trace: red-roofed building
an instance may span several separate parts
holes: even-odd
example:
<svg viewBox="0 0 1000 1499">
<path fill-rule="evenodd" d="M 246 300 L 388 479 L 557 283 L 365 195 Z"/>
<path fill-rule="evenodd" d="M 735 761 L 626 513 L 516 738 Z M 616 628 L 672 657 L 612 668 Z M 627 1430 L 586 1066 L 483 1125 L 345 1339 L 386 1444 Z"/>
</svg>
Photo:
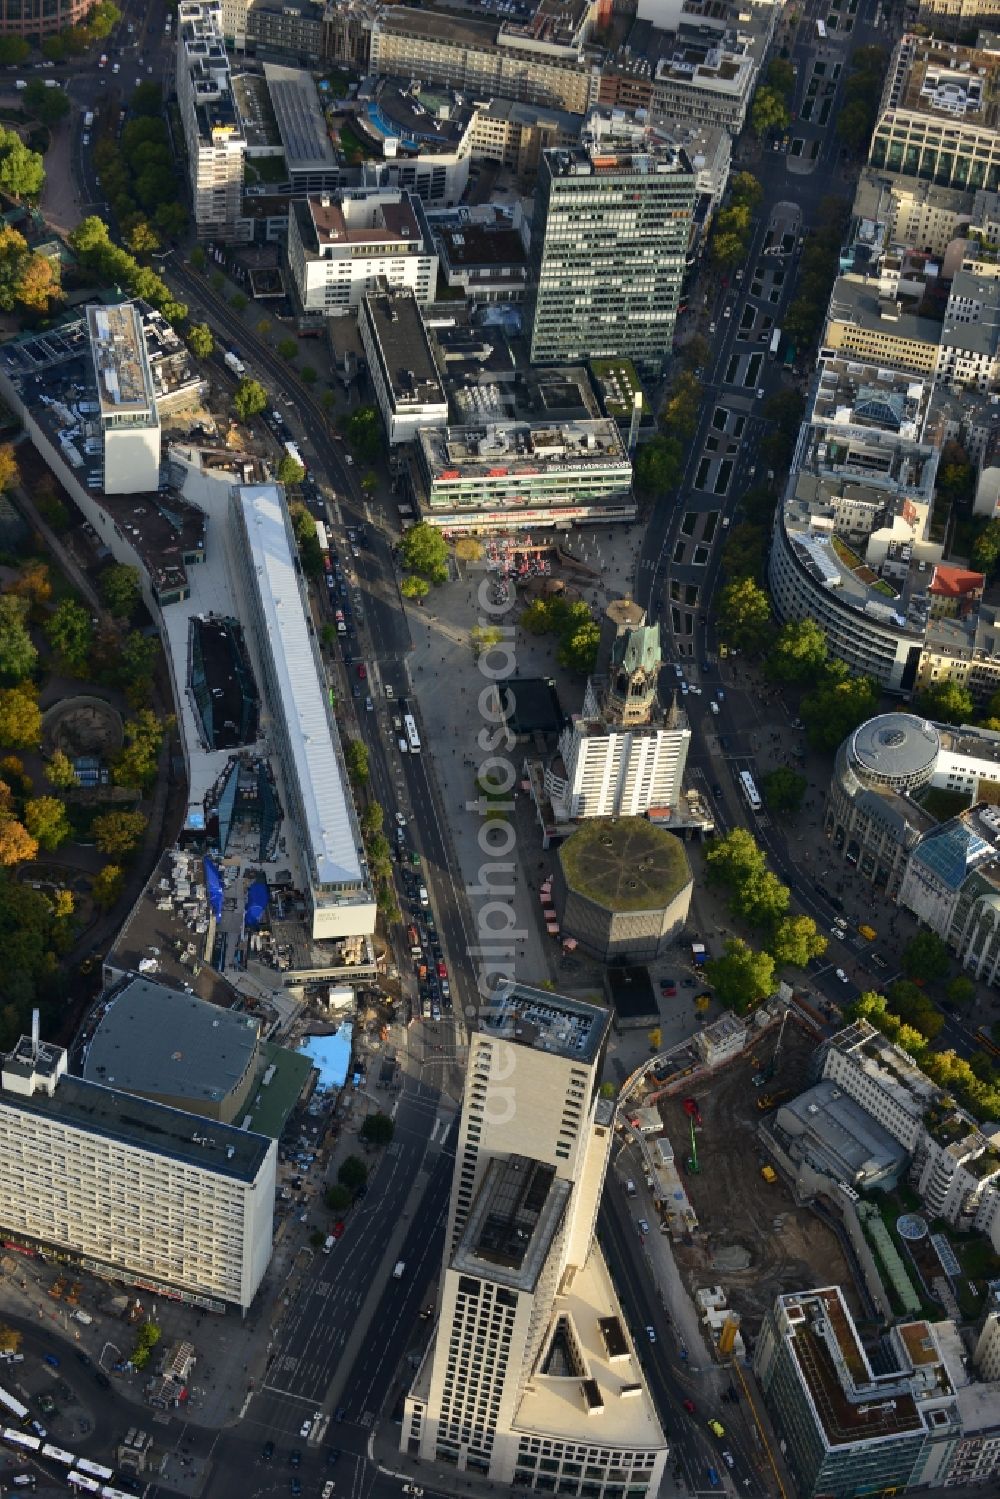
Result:
<svg viewBox="0 0 1000 1499">
<path fill-rule="evenodd" d="M 932 618 L 953 617 L 965 617 L 982 598 L 986 577 L 981 573 L 958 567 L 937 565 L 928 591 L 930 598 L 930 613 Z"/>
</svg>

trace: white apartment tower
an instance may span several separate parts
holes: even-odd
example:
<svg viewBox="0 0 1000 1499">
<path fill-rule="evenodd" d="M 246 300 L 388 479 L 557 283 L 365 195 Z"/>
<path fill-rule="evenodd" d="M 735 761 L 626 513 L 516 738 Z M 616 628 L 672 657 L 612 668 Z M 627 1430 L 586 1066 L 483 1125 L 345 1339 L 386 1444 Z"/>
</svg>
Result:
<svg viewBox="0 0 1000 1499">
<path fill-rule="evenodd" d="M 233 242 L 248 241 L 252 236 L 252 221 L 242 216 L 242 202 L 246 140 L 232 86 L 231 74 L 223 36 L 221 6 L 216 3 L 189 3 L 185 0 L 178 7 L 176 92 L 186 141 L 193 208 L 199 238 Z"/>
<path fill-rule="evenodd" d="M 600 1072 L 610 1023 L 609 1011 L 505 980 L 473 1033 L 447 1230 L 438 1324 L 405 1404 L 401 1450 L 487 1476 L 497 1484 L 552 1488 L 564 1494 L 657 1493 L 667 1454 L 666 1444 L 594 1232 L 613 1133 L 613 1107 L 598 1096 Z"/>
<path fill-rule="evenodd" d="M 161 449 L 161 432 L 141 316 L 132 302 L 111 306 L 89 306 L 86 310 L 103 442 L 103 491 L 107 494 L 138 494 L 158 491 Z"/>
<path fill-rule="evenodd" d="M 596 817 L 641 816 L 653 811 L 663 815 L 673 814 L 679 805 L 691 731 L 685 716 L 674 703 L 665 715 L 658 710 L 657 685 L 662 663 L 658 625 L 633 624 L 631 618 L 612 641 L 608 675 L 589 680 L 582 713 L 575 716 L 560 738 L 558 756 L 546 767 L 545 786 L 557 822 Z"/>
<path fill-rule="evenodd" d="M 379 286 L 410 289 L 421 306 L 432 302 L 436 292 L 438 259 L 423 206 L 417 197 L 403 190 L 378 188 L 321 194 L 296 200 L 290 205 L 287 256 L 303 312 L 337 316 L 357 310 L 364 295 Z"/>
<path fill-rule="evenodd" d="M 277 1145 L 272 1139 L 69 1075 L 65 1049 L 39 1042 L 36 1030 L 0 1059 L 0 1227 L 4 1236 L 26 1246 L 57 1250 L 101 1275 L 151 1288 L 220 1310 L 223 1303 L 250 1307 L 271 1255 Z"/>
</svg>

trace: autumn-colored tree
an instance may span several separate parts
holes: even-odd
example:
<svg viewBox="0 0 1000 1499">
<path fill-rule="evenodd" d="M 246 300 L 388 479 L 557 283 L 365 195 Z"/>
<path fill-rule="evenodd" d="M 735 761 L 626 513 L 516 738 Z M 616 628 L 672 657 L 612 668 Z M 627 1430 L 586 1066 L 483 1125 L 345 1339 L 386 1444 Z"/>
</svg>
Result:
<svg viewBox="0 0 1000 1499">
<path fill-rule="evenodd" d="M 20 474 L 13 445 L 9 443 L 2 443 L 0 447 L 0 489 L 5 491 L 17 485 L 20 481 Z"/>
<path fill-rule="evenodd" d="M 38 852 L 38 842 L 28 832 L 22 823 L 12 816 L 0 816 L 0 866 L 8 867 L 35 858 Z"/>
<path fill-rule="evenodd" d="M 46 563 L 37 559 L 32 559 L 25 564 L 11 586 L 10 591 L 19 597 L 27 599 L 36 612 L 51 599 L 53 589 L 49 574 L 49 569 Z M 0 487 L 5 487 L 0 479 Z"/>
<path fill-rule="evenodd" d="M 41 714 L 38 706 L 36 689 L 29 683 L 21 683 L 16 686 L 0 690 L 0 747 L 18 749 L 37 748 L 41 738 Z"/>
<path fill-rule="evenodd" d="M 25 309 L 43 313 L 49 311 L 52 303 L 62 297 L 57 263 L 47 256 L 35 253 L 31 255 L 24 268 L 17 289 L 17 299 Z"/>
<path fill-rule="evenodd" d="M 79 785 L 79 778 L 71 761 L 64 751 L 57 749 L 47 763 L 45 773 L 50 785 L 57 790 L 67 790 Z"/>
<path fill-rule="evenodd" d="M 124 877 L 124 872 L 121 866 L 114 864 L 107 864 L 95 877 L 92 884 L 92 894 L 95 901 L 100 907 L 107 909 L 114 905 L 121 893 Z"/>
<path fill-rule="evenodd" d="M 65 805 L 57 797 L 43 796 L 27 800 L 24 807 L 24 823 L 29 833 L 43 850 L 52 851 L 59 847 L 69 835 L 71 830 Z"/>
</svg>

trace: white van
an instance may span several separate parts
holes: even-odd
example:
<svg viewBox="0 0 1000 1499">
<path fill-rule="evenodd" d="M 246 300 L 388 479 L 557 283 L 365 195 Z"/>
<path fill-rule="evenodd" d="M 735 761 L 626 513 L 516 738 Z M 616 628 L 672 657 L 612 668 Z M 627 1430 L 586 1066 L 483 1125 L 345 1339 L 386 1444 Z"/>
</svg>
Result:
<svg viewBox="0 0 1000 1499">
<path fill-rule="evenodd" d="M 406 739 L 401 736 L 398 740 L 398 746 L 400 754 L 407 754 L 409 751 L 408 743 Z"/>
<path fill-rule="evenodd" d="M 326 1238 L 322 1252 L 327 1255 L 329 1255 L 333 1248 L 336 1242 L 335 1236 L 331 1234 Z"/>
<path fill-rule="evenodd" d="M 429 902 L 428 893 L 425 886 L 421 885 L 419 888 L 418 895 L 420 905 L 424 907 L 428 906 Z"/>
<path fill-rule="evenodd" d="M 711 710 L 714 715 L 718 716 L 720 711 L 718 703 L 715 700 L 710 701 L 710 706 Z"/>
</svg>

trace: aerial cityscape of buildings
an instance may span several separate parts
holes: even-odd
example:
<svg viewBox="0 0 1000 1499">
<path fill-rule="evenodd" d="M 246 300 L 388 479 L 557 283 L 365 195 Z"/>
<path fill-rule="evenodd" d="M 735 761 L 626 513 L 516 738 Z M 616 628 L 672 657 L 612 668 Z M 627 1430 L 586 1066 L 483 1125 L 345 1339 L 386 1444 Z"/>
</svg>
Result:
<svg viewBox="0 0 1000 1499">
<path fill-rule="evenodd" d="M 853 1 L 806 14 L 771 0 L 430 0 L 184 0 L 174 9 L 0 3 L 15 132 L 0 150 L 9 280 L 0 315 L 0 922 L 7 960 L 0 975 L 0 1453 L 5 1488 L 60 1480 L 108 1499 L 127 1493 L 478 1494 L 500 1486 L 595 1499 L 721 1494 L 762 1499 L 850 1499 L 1000 1483 L 1000 30 L 986 0 Z"/>
</svg>

